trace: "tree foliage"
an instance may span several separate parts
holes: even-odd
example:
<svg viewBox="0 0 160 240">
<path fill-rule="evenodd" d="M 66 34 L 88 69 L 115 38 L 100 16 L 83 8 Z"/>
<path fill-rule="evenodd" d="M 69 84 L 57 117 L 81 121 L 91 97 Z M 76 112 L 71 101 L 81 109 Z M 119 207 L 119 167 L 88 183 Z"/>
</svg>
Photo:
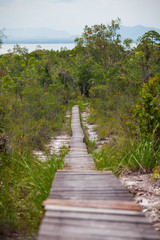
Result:
<svg viewBox="0 0 160 240">
<path fill-rule="evenodd" d="M 143 135 L 148 138 L 150 138 L 153 133 L 158 141 L 159 141 L 160 125 L 160 77 L 156 76 L 155 77 L 150 79 L 147 83 L 143 85 L 139 100 L 137 105 L 136 106 L 135 110 L 135 114 L 134 116 L 137 122 L 137 130 Z"/>
</svg>

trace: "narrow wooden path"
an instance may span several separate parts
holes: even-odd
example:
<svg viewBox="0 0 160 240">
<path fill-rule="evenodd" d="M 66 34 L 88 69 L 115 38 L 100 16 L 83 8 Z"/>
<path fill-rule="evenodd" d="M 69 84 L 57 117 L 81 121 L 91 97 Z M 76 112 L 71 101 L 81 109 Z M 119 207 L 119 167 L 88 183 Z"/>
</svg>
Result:
<svg viewBox="0 0 160 240">
<path fill-rule="evenodd" d="M 44 203 L 45 210 L 45 214 L 39 230 L 38 240 L 105 240 L 139 240 L 146 239 L 150 240 L 155 239 L 160 239 L 160 237 L 154 230 L 151 224 L 138 207 L 131 196 L 112 173 L 113 172 L 102 172 L 94 170 L 94 163 L 91 155 L 88 154 L 86 146 L 83 142 L 84 135 L 81 126 L 78 106 L 74 106 L 72 112 L 72 120 L 71 124 L 72 130 L 72 138 L 70 144 L 70 153 L 65 157 L 64 166 L 64 170 L 59 170 L 56 174 L 51 189 L 49 197 Z"/>
</svg>

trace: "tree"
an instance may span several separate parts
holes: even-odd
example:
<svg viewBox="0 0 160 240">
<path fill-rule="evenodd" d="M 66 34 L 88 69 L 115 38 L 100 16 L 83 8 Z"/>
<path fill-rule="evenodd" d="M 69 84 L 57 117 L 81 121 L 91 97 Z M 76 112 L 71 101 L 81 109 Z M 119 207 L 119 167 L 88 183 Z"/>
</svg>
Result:
<svg viewBox="0 0 160 240">
<path fill-rule="evenodd" d="M 81 94 L 83 94 L 87 96 L 88 96 L 90 87 L 91 87 L 90 80 L 91 78 L 92 80 L 93 75 L 92 71 L 93 61 L 91 58 L 86 59 L 82 58 L 84 59 L 81 59 L 81 62 L 78 68 L 77 74 L 78 76 L 78 84 Z"/>
<path fill-rule="evenodd" d="M 17 45 L 14 45 L 13 49 L 13 53 L 16 54 L 18 54 L 19 55 L 28 53 L 28 49 L 25 47 L 21 48 L 20 45 L 16 44 Z"/>
<path fill-rule="evenodd" d="M 133 42 L 133 40 L 129 38 L 124 39 L 124 42 L 123 43 L 126 49 L 129 50 L 131 49 L 131 45 Z"/>
<path fill-rule="evenodd" d="M 148 42 L 146 43 L 151 44 L 152 47 L 158 44 L 159 46 L 160 42 L 160 34 L 157 32 L 153 30 L 147 32 L 143 35 L 142 40 L 142 42 Z"/>
<path fill-rule="evenodd" d="M 3 42 L 2 40 L 5 36 L 3 32 L 4 30 L 4 29 L 0 30 L 0 49 Z"/>
<path fill-rule="evenodd" d="M 144 59 L 142 63 L 140 63 L 142 67 L 143 75 L 143 82 L 148 82 L 150 75 L 152 78 L 154 74 L 153 73 L 152 67 L 153 63 L 155 64 L 160 63 L 160 56 L 159 58 L 160 50 L 160 34 L 157 32 L 152 30 L 150 31 L 145 33 L 139 40 L 139 44 L 137 48 L 137 50 L 142 52 L 144 57 Z"/>
<path fill-rule="evenodd" d="M 88 54 L 91 54 L 95 61 L 98 61 L 102 63 L 105 67 L 108 65 L 113 65 L 115 61 L 119 60 L 119 52 L 122 50 L 120 46 L 120 35 L 116 32 L 119 28 L 120 23 L 120 19 L 119 18 L 115 20 L 112 20 L 111 25 L 105 26 L 107 25 L 102 24 L 98 25 L 95 25 L 91 27 L 85 26 L 83 34 L 82 33 L 82 38 L 76 39 L 77 45 L 77 47 L 81 48 L 84 47 L 87 49 Z"/>
</svg>

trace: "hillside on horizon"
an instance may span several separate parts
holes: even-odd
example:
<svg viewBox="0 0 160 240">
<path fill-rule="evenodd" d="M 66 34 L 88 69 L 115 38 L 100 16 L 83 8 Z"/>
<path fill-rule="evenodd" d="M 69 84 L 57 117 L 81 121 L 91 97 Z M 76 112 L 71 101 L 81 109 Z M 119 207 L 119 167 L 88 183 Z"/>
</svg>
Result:
<svg viewBox="0 0 160 240">
<path fill-rule="evenodd" d="M 66 31 L 60 31 L 52 29 L 46 28 L 9 28 L 4 30 L 4 34 L 7 36 L 3 39 L 3 43 L 14 43 L 12 44 L 21 43 L 74 43 L 74 39 L 77 37 L 80 37 L 80 35 L 72 35 L 70 34 Z M 154 30 L 160 33 L 160 29 L 142 26 L 141 25 L 133 26 L 125 26 L 121 25 L 120 28 L 119 32 L 121 35 L 121 39 L 123 40 L 127 38 L 131 38 L 135 43 L 139 37 L 143 35 L 147 32 L 151 30 Z"/>
<path fill-rule="evenodd" d="M 142 36 L 147 32 L 151 30 L 157 31 L 160 35 L 160 29 L 150 27 L 146 27 L 141 25 L 131 26 L 125 26 L 121 25 L 120 28 L 119 32 L 120 32 L 122 39 L 123 40 L 127 38 L 131 38 L 134 42 L 136 42 L 138 38 Z"/>
</svg>

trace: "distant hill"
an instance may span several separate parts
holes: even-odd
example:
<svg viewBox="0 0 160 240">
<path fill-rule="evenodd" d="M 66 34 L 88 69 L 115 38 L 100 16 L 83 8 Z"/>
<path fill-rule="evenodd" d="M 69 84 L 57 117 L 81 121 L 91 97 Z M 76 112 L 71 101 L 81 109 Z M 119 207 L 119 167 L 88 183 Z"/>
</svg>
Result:
<svg viewBox="0 0 160 240">
<path fill-rule="evenodd" d="M 8 37 L 4 39 L 3 40 L 4 43 L 12 43 L 14 44 L 19 43 L 17 44 L 24 43 L 42 43 L 74 43 L 74 39 L 77 37 L 80 37 L 80 35 L 71 35 L 66 31 L 59 31 L 51 29 L 45 28 L 7 28 L 9 29 L 5 29 L 4 34 Z M 131 38 L 132 40 L 136 42 L 136 40 L 146 32 L 151 31 L 149 30 L 154 30 L 160 33 L 160 29 L 153 28 L 141 26 L 139 25 L 130 27 L 121 25 L 119 32 L 123 41 L 126 38 Z"/>
<path fill-rule="evenodd" d="M 144 35 L 147 32 L 151 30 L 155 30 L 156 31 L 160 34 L 160 29 L 153 28 L 149 27 L 145 27 L 140 25 L 129 27 L 130 26 L 125 26 L 121 25 L 120 28 L 119 33 L 121 34 L 122 40 L 126 39 L 127 38 L 131 38 L 135 43 L 139 37 Z"/>
<path fill-rule="evenodd" d="M 74 38 L 68 32 L 64 31 L 59 31 L 46 28 L 7 28 L 9 29 L 5 29 L 4 34 L 8 37 L 3 40 L 4 43 L 53 43 L 51 42 L 56 43 L 61 42 L 59 43 L 66 42 L 74 42 Z"/>
</svg>

